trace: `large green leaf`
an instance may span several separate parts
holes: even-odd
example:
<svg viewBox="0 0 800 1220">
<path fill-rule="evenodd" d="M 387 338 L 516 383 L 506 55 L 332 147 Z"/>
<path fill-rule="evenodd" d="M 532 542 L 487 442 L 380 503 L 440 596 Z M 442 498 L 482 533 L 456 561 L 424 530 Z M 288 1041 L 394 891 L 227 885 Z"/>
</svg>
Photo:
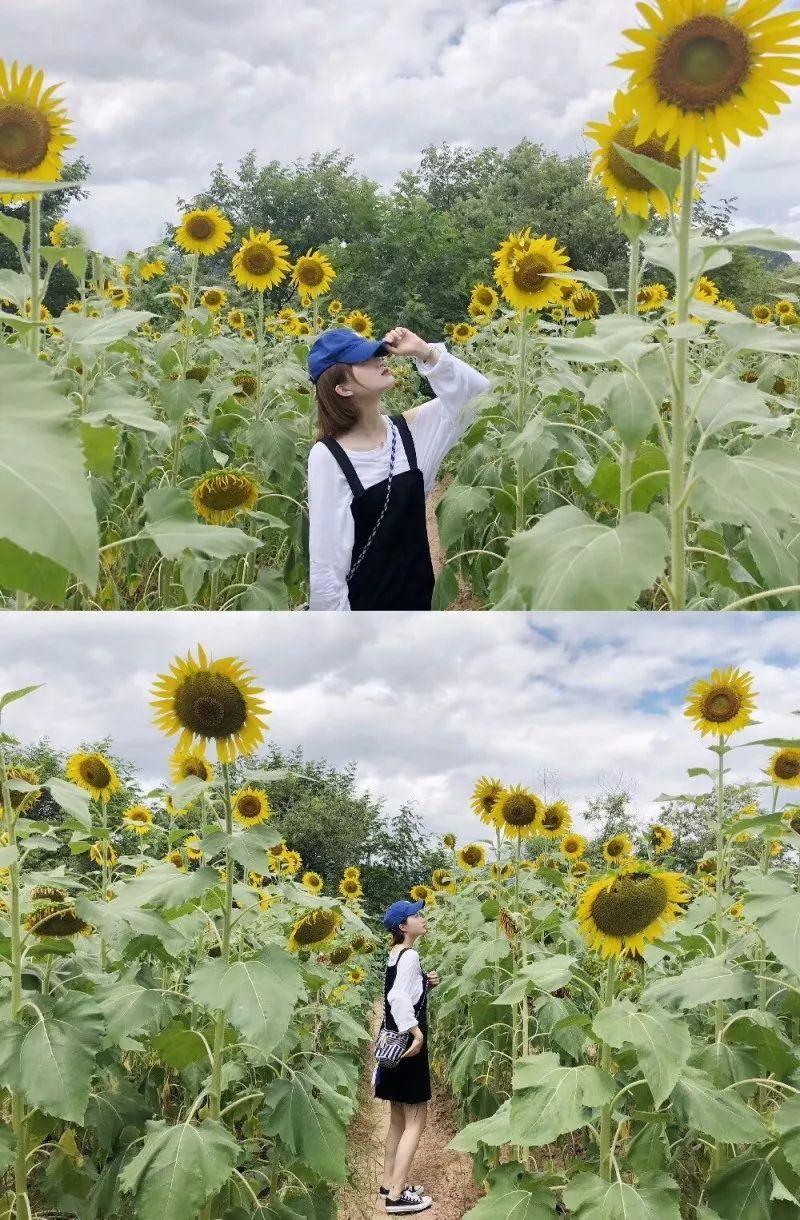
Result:
<svg viewBox="0 0 800 1220">
<path fill-rule="evenodd" d="M 91 795 L 82 788 L 58 777 L 53 777 L 43 784 L 57 804 L 84 830 L 91 831 L 92 824 L 90 806 Z"/>
<path fill-rule="evenodd" d="M 697 512 L 708 519 L 742 525 L 749 521 L 751 509 L 760 514 L 773 512 L 800 518 L 800 452 L 793 442 L 773 437 L 758 440 L 747 452 L 732 456 L 720 450 L 705 450 L 697 457 L 695 465 L 698 482 L 690 499 Z"/>
<path fill-rule="evenodd" d="M 767 1161 L 751 1157 L 744 1156 L 731 1162 L 713 1176 L 708 1183 L 706 1190 L 707 1199 L 714 1213 L 722 1220 L 773 1220 L 770 1201 L 772 1192 L 772 1175 Z"/>
<path fill-rule="evenodd" d="M 517 1003 L 527 994 L 536 988 L 545 991 L 557 990 L 567 985 L 570 980 L 574 957 L 566 954 L 554 954 L 546 958 L 529 963 L 520 970 L 516 978 L 493 1002 L 498 1005 L 512 1005 Z"/>
<path fill-rule="evenodd" d="M 681 1220 L 679 1188 L 671 1178 L 661 1174 L 651 1175 L 645 1183 L 637 1186 L 617 1180 L 607 1183 L 594 1173 L 581 1173 L 570 1182 L 563 1194 L 564 1203 L 576 1220 Z"/>
<path fill-rule="evenodd" d="M 638 1009 L 629 1000 L 618 1000 L 612 1006 L 601 1009 L 595 1018 L 593 1028 L 598 1037 L 617 1050 L 629 1041 L 635 1047 L 640 1067 L 652 1094 L 655 1105 L 660 1106 L 670 1094 L 687 1063 L 691 1049 L 691 1040 L 688 1026 L 682 1018 L 668 1013 L 656 1005 L 645 1011 Z"/>
<path fill-rule="evenodd" d="M 24 1009 L 24 1021 L 6 1021 L 0 1025 L 0 1085 L 22 1091 L 31 1107 L 66 1121 L 82 1123 L 88 1102 L 90 1087 L 103 1028 L 102 1017 L 89 997 L 73 993 L 61 998 L 51 1007 L 42 996 L 31 1020 L 32 1008 Z"/>
<path fill-rule="evenodd" d="M 144 987 L 131 978 L 120 980 L 104 992 L 99 1002 L 106 1024 L 105 1046 L 121 1045 L 132 1035 L 154 1032 L 168 1014 L 167 999 L 161 989 Z"/>
<path fill-rule="evenodd" d="M 126 883 L 115 886 L 117 897 L 108 905 L 113 914 L 146 906 L 161 910 L 177 910 L 192 900 L 198 899 L 219 883 L 219 876 L 213 868 L 207 866 L 188 873 L 178 873 L 171 864 L 159 863 L 148 869 L 140 876 L 134 878 Z"/>
<path fill-rule="evenodd" d="M 65 602 L 70 575 L 65 568 L 42 556 L 33 554 L 18 547 L 6 539 L 0 539 L 0 587 L 27 593 L 44 602 L 61 605 Z"/>
<path fill-rule="evenodd" d="M 615 528 L 597 523 L 575 506 L 565 506 L 549 513 L 531 530 L 517 535 L 511 541 L 506 562 L 510 584 L 518 590 L 528 608 L 554 610 L 611 610 L 632 608 L 643 589 L 649 587 L 663 572 L 669 542 L 664 528 L 655 517 L 637 513 L 629 515 Z"/>
<path fill-rule="evenodd" d="M 473 1208 L 464 1215 L 463 1220 L 551 1220 L 555 1210 L 555 1201 L 551 1192 L 546 1189 L 534 1187 L 530 1190 L 522 1188 L 513 1188 L 506 1190 L 493 1190 Z"/>
<path fill-rule="evenodd" d="M 575 337 L 550 339 L 548 343 L 555 355 L 566 360 L 588 365 L 620 361 L 632 366 L 653 348 L 651 340 L 653 325 L 625 314 L 611 314 L 599 318 L 594 325 L 594 333 L 591 337 L 579 338 Z"/>
<path fill-rule="evenodd" d="M 781 1149 L 787 1160 L 796 1172 L 800 1174 L 800 1096 L 793 1096 L 787 1101 L 783 1103 L 773 1116 L 774 1125 L 779 1134 Z"/>
<path fill-rule="evenodd" d="M 636 375 L 626 371 L 618 374 L 607 398 L 606 405 L 610 419 L 621 439 L 629 447 L 634 448 L 646 439 L 656 422 L 656 408 L 668 394 L 668 379 L 661 356 L 654 360 L 649 357 L 641 362 Z"/>
<path fill-rule="evenodd" d="M 774 875 L 759 876 L 751 874 L 748 890 L 744 897 L 746 915 L 754 923 L 769 949 L 779 961 L 796 975 L 800 975 L 800 895 L 796 894 L 791 884 Z"/>
<path fill-rule="evenodd" d="M 442 547 L 447 551 L 464 536 L 470 516 L 485 511 L 491 501 L 491 494 L 486 488 L 470 486 L 453 482 L 442 497 L 437 510 L 439 534 Z"/>
<path fill-rule="evenodd" d="M 511 1141 L 510 1111 L 511 1103 L 509 1098 L 490 1117 L 466 1124 L 447 1146 L 455 1150 L 472 1154 L 477 1152 L 481 1143 L 494 1147 L 500 1147 Z"/>
<path fill-rule="evenodd" d="M 98 573 L 98 533 L 96 516 L 84 470 L 82 443 L 70 426 L 71 404 L 57 393 L 46 369 L 38 361 L 0 344 L 0 533 L 15 546 L 44 558 L 71 572 L 94 591 Z"/>
<path fill-rule="evenodd" d="M 245 1040 L 267 1055 L 275 1048 L 287 1032 L 295 1005 L 304 992 L 302 977 L 296 960 L 278 945 L 270 945 L 256 958 L 227 965 L 220 961 L 211 961 L 195 970 L 189 981 L 189 993 L 192 1000 L 210 1010 L 222 1010 Z"/>
<path fill-rule="evenodd" d="M 524 1146 L 540 1146 L 551 1142 L 563 1135 L 583 1127 L 591 1120 L 596 1109 L 611 1100 L 615 1091 L 611 1079 L 597 1068 L 585 1065 L 563 1067 L 555 1053 L 545 1052 L 535 1056 L 518 1060 L 514 1070 L 510 1117 L 511 1141 Z"/>
<path fill-rule="evenodd" d="M 766 1137 L 766 1131 L 760 1117 L 744 1103 L 733 1089 L 719 1090 L 706 1072 L 696 1068 L 685 1066 L 672 1093 L 671 1106 L 682 1123 L 718 1141 L 730 1143 L 745 1143 L 758 1142 Z"/>
<path fill-rule="evenodd" d="M 334 1113 L 324 1099 L 316 1097 L 314 1091 L 315 1080 L 303 1070 L 288 1079 L 277 1079 L 268 1087 L 265 1097 L 265 1110 L 260 1123 L 265 1134 L 275 1136 L 290 1153 L 319 1175 L 331 1181 L 343 1182 L 347 1176 L 346 1153 L 346 1127 L 338 1114 Z"/>
<path fill-rule="evenodd" d="M 800 334 L 785 329 L 762 325 L 750 320 L 717 326 L 717 337 L 731 349 L 788 354 L 800 354 Z"/>
<path fill-rule="evenodd" d="M 167 559 L 177 559 L 187 550 L 215 559 L 224 559 L 252 552 L 262 547 L 261 541 L 248 535 L 241 529 L 231 526 L 204 525 L 196 520 L 189 495 L 178 488 L 159 488 L 148 492 L 144 499 L 148 519 L 144 530 Z"/>
<path fill-rule="evenodd" d="M 160 1120 L 147 1122 L 147 1135 L 141 1150 L 125 1167 L 120 1182 L 122 1191 L 132 1195 L 137 1220 L 195 1220 L 203 1207 L 220 1189 L 230 1176 L 238 1161 L 241 1150 L 222 1124 L 211 1119 L 196 1125 L 190 1123 L 168 1126 Z"/>
<path fill-rule="evenodd" d="M 148 312 L 123 310 L 118 310 L 98 318 L 85 317 L 75 314 L 63 313 L 59 319 L 59 326 L 67 343 L 86 360 L 93 360 L 100 351 L 116 341 L 123 338 L 154 315 Z"/>
<path fill-rule="evenodd" d="M 667 976 L 652 983 L 646 988 L 642 998 L 647 1002 L 685 1009 L 692 1009 L 716 1000 L 739 999 L 749 998 L 755 993 L 756 983 L 752 974 L 727 962 L 723 957 L 705 959 L 675 976 Z"/>
<path fill-rule="evenodd" d="M 89 1100 L 84 1121 L 86 1126 L 92 1128 L 100 1146 L 106 1152 L 111 1152 L 126 1127 L 141 1127 L 153 1111 L 122 1070 L 108 1072 L 95 1087 Z"/>
<path fill-rule="evenodd" d="M 169 429 L 165 423 L 156 419 L 151 405 L 147 400 L 129 395 L 118 383 L 106 379 L 92 393 L 89 409 L 81 416 L 85 422 L 92 423 L 110 418 L 129 427 L 153 434 L 165 440 L 169 437 Z"/>
<path fill-rule="evenodd" d="M 710 378 L 704 375 L 697 389 L 695 400 L 698 404 L 697 417 L 702 429 L 710 435 L 715 435 L 733 423 L 761 424 L 771 419 L 765 395 L 754 385 L 729 378 Z"/>
</svg>

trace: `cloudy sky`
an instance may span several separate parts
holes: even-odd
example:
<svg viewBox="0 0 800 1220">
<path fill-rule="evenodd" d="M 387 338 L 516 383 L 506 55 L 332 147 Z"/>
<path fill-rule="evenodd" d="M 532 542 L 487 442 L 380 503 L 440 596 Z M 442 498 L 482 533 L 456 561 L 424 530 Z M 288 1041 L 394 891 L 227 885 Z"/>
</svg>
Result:
<svg viewBox="0 0 800 1220">
<path fill-rule="evenodd" d="M 760 723 L 749 738 L 799 736 L 800 615 L 597 615 L 320 615 L 90 614 L 42 613 L 0 616 L 0 692 L 42 682 L 41 690 L 8 707 L 2 728 L 28 743 L 46 734 L 63 750 L 111 735 L 119 753 L 135 762 L 149 787 L 163 779 L 171 746 L 152 726 L 148 695 L 154 676 L 199 642 L 213 655 L 245 658 L 267 692 L 271 739 L 282 748 L 302 744 L 307 754 L 340 765 L 357 762 L 360 785 L 385 800 L 388 811 L 413 800 L 431 832 L 475 836 L 478 826 L 467 810 L 474 778 L 483 773 L 542 790 L 542 775 L 548 775 L 548 796 L 566 798 L 578 818 L 587 797 L 620 781 L 631 788 L 643 819 L 657 814 L 653 799 L 663 792 L 701 791 L 704 781 L 686 779 L 687 767 L 709 765 L 710 756 L 681 710 L 688 685 L 717 666 L 739 665 L 754 672 Z M 769 751 L 757 747 L 734 751 L 728 758 L 733 779 L 758 779 Z"/>
<path fill-rule="evenodd" d="M 94 245 L 114 254 L 158 240 L 164 221 L 174 217 L 177 196 L 189 197 L 204 187 L 217 161 L 230 169 L 252 147 L 262 160 L 292 161 L 338 147 L 356 155 L 358 168 L 387 186 L 430 142 L 508 148 L 525 136 L 567 155 L 582 149 L 585 122 L 603 117 L 625 74 L 607 65 L 627 45 L 620 30 L 639 22 L 633 0 L 343 0 L 294 0 L 289 4 L 243 0 L 106 0 L 100 5 L 80 0 L 3 0 L 3 56 L 42 66 L 50 81 L 61 80 L 79 145 L 93 167 L 91 199 L 73 210 L 73 219 L 87 227 Z M 796 196 L 800 121 L 798 101 L 773 122 L 769 135 L 732 151 L 715 178 L 708 197 L 739 196 L 738 226 L 763 224 L 800 237 L 800 208 Z"/>
</svg>

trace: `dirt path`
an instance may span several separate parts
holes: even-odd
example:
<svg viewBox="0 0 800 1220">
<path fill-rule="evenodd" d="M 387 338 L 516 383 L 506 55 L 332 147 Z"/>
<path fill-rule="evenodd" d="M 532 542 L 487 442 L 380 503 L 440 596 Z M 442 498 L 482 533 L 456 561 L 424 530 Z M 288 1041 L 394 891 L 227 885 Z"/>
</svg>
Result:
<svg viewBox="0 0 800 1220">
<path fill-rule="evenodd" d="M 436 485 L 428 501 L 426 514 L 428 534 L 434 571 L 438 575 L 442 567 L 442 553 L 439 537 L 436 510 L 445 492 L 452 481 L 452 476 L 447 476 Z M 483 609 L 481 604 L 471 591 L 459 581 L 460 593 L 455 602 L 449 607 L 449 611 L 478 611 Z"/>
<path fill-rule="evenodd" d="M 452 1104 L 438 1093 L 434 1082 L 434 1097 L 429 1106 L 428 1123 L 412 1168 L 413 1181 L 422 1183 L 434 1199 L 434 1206 L 423 1215 L 440 1220 L 460 1220 L 481 1197 L 481 1191 L 473 1181 L 471 1157 L 448 1150 L 447 1145 L 458 1131 Z M 359 1110 L 348 1134 L 350 1164 L 353 1185 L 342 1190 L 339 1199 L 339 1220 L 371 1220 L 386 1216 L 383 1200 L 378 1196 L 383 1164 L 383 1149 L 389 1122 L 389 1104 L 373 1098 L 371 1084 L 373 1060 L 368 1046 L 359 1092 Z"/>
</svg>

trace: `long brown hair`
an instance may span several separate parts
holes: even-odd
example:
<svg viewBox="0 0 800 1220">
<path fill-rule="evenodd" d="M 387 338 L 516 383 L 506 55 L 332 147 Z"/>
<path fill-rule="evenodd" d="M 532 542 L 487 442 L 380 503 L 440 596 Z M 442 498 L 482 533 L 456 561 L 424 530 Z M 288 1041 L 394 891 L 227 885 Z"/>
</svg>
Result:
<svg viewBox="0 0 800 1220">
<path fill-rule="evenodd" d="M 316 383 L 316 397 L 318 416 L 315 442 L 329 437 L 338 438 L 352 429 L 359 419 L 359 410 L 354 398 L 342 396 L 336 392 L 336 387 L 347 383 L 350 375 L 350 366 L 343 363 L 336 363 L 323 372 Z"/>
</svg>

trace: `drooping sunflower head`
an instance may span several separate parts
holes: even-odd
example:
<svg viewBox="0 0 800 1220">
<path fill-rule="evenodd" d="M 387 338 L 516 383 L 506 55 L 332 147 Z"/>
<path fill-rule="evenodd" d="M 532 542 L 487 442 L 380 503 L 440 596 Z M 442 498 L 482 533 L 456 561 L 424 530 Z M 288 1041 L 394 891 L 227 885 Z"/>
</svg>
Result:
<svg viewBox="0 0 800 1220">
<path fill-rule="evenodd" d="M 757 323 L 765 325 L 771 322 L 773 317 L 772 309 L 767 304 L 757 304 L 752 310 L 752 316 Z"/>
<path fill-rule="evenodd" d="M 712 855 L 705 857 L 698 862 L 697 866 L 697 872 L 702 875 L 711 876 L 715 875 L 717 870 L 717 863 L 716 856 Z"/>
<path fill-rule="evenodd" d="M 561 841 L 560 848 L 563 855 L 570 861 L 577 861 L 584 855 L 587 847 L 586 839 L 573 831 L 564 835 Z"/>
<path fill-rule="evenodd" d="M 325 254 L 310 249 L 307 253 L 299 258 L 292 269 L 292 281 L 304 298 L 305 302 L 309 302 L 328 292 L 336 275 L 333 265 Z"/>
<path fill-rule="evenodd" d="M 288 949 L 293 952 L 314 949 L 328 943 L 335 937 L 342 923 L 342 918 L 338 913 L 330 909 L 317 909 L 309 912 L 300 918 L 291 929 L 287 944 Z"/>
<path fill-rule="evenodd" d="M 499 780 L 481 776 L 476 783 L 470 801 L 471 808 L 484 824 L 496 826 L 495 813 L 498 800 L 503 792 L 503 785 Z"/>
<path fill-rule="evenodd" d="M 15 60 L 8 68 L 0 58 L 0 178 L 18 180 L 22 182 L 51 182 L 61 179 L 63 152 L 76 141 L 68 131 L 70 121 L 55 85 L 44 88 L 44 74 L 29 65 L 22 68 Z M 19 202 L 31 196 L 4 196 L 2 203 Z"/>
<path fill-rule="evenodd" d="M 590 871 L 590 866 L 587 861 L 580 859 L 574 861 L 571 865 L 571 871 L 572 875 L 579 878 L 588 875 Z"/>
<path fill-rule="evenodd" d="M 663 854 L 671 849 L 674 839 L 673 832 L 668 828 L 660 824 L 656 823 L 650 826 L 648 834 L 651 848 L 655 854 Z"/>
<path fill-rule="evenodd" d="M 271 807 L 266 793 L 251 787 L 246 787 L 236 792 L 231 799 L 231 809 L 234 820 L 245 826 L 253 826 L 267 821 L 271 815 Z"/>
<path fill-rule="evenodd" d="M 521 232 L 512 234 L 493 255 L 496 263 L 495 278 L 509 304 L 518 311 L 545 309 L 562 300 L 560 282 L 548 276 L 568 271 L 569 260 L 563 248 L 559 247 L 556 239 L 545 236 L 534 238 L 528 228 Z"/>
<path fill-rule="evenodd" d="M 418 884 L 411 887 L 409 894 L 410 898 L 415 902 L 422 901 L 428 906 L 434 905 L 436 900 L 433 889 L 423 884 Z"/>
<path fill-rule="evenodd" d="M 189 778 L 196 778 L 206 783 L 210 783 L 214 776 L 214 767 L 204 756 L 198 753 L 174 753 L 170 761 L 170 769 L 173 782 L 177 784 Z"/>
<path fill-rule="evenodd" d="M 91 925 L 78 916 L 72 903 L 53 903 L 55 904 L 38 907 L 25 918 L 25 929 L 38 938 L 63 938 L 90 934 L 92 930 Z"/>
<path fill-rule="evenodd" d="M 120 781 L 111 762 L 100 753 L 76 753 L 69 758 L 66 765 L 66 777 L 73 783 L 87 791 L 96 799 L 108 800 L 121 786 Z"/>
<path fill-rule="evenodd" d="M 640 863 L 635 863 L 602 878 L 588 887 L 579 900 L 576 914 L 580 929 L 590 948 L 599 952 L 602 957 L 641 956 L 646 945 L 661 936 L 668 925 L 678 919 L 690 901 L 690 896 L 681 875 L 674 872 L 658 871 Z"/>
<path fill-rule="evenodd" d="M 183 872 L 187 871 L 185 861 L 182 852 L 178 849 L 174 849 L 166 854 L 164 857 L 165 862 L 172 864 L 176 869 Z"/>
<path fill-rule="evenodd" d="M 646 313 L 654 311 L 662 307 L 669 299 L 669 293 L 665 285 L 657 283 L 642 286 L 639 290 L 637 296 L 637 310 L 641 313 Z"/>
<path fill-rule="evenodd" d="M 256 376 L 247 371 L 240 371 L 233 376 L 233 383 L 237 388 L 236 398 L 240 401 L 244 401 L 255 396 L 258 388 L 258 382 Z"/>
<path fill-rule="evenodd" d="M 457 851 L 456 856 L 459 866 L 466 871 L 484 867 L 487 860 L 487 850 L 484 844 L 471 843 L 465 845 Z"/>
<path fill-rule="evenodd" d="M 7 777 L 11 785 L 15 780 L 32 786 L 33 791 L 19 791 L 9 788 L 12 813 L 17 816 L 21 815 L 27 812 L 37 804 L 42 794 L 39 786 L 39 777 L 37 771 L 23 765 L 18 764 L 7 767 Z"/>
<path fill-rule="evenodd" d="M 201 518 L 211 524 L 220 525 L 228 524 L 238 513 L 251 511 L 258 502 L 260 491 L 256 483 L 244 473 L 230 470 L 222 470 L 209 473 L 202 478 L 195 488 L 192 499 L 195 510 Z"/>
<path fill-rule="evenodd" d="M 123 824 L 125 828 L 139 835 L 146 835 L 151 831 L 153 824 L 153 813 L 147 806 L 140 804 L 128 808 L 123 814 Z"/>
<path fill-rule="evenodd" d="M 444 847 L 450 850 L 455 849 L 456 843 L 456 836 L 449 832 L 444 835 L 442 840 Z"/>
<path fill-rule="evenodd" d="M 204 209 L 194 209 L 184 215 L 176 232 L 175 241 L 179 248 L 188 254 L 213 255 L 225 248 L 230 242 L 232 231 L 232 225 L 216 206 Z"/>
<path fill-rule="evenodd" d="M 187 308 L 190 300 L 188 291 L 183 285 L 176 283 L 170 286 L 168 295 L 174 305 L 179 308 Z"/>
<path fill-rule="evenodd" d="M 752 675 L 733 668 L 713 671 L 710 678 L 697 681 L 689 691 L 689 700 L 684 714 L 693 721 L 701 735 L 712 734 L 727 736 L 748 726 L 755 706 L 755 695 L 752 689 Z"/>
<path fill-rule="evenodd" d="M 267 231 L 257 233 L 251 228 L 248 237 L 244 239 L 239 250 L 234 257 L 231 275 L 241 288 L 263 293 L 277 287 L 284 279 L 290 270 L 289 249 L 282 241 Z"/>
<path fill-rule="evenodd" d="M 738 146 L 741 134 L 762 135 L 767 125 L 767 114 L 776 114 L 789 99 L 781 84 L 796 82 L 800 53 L 794 40 L 800 19 L 796 11 L 773 15 L 781 0 L 747 0 L 735 7 L 720 0 L 697 0 L 677 4 L 672 0 L 656 0 L 639 8 L 648 26 L 625 31 L 637 48 L 620 55 L 614 64 L 631 72 L 629 91 L 631 104 L 639 117 L 638 141 L 649 139 L 657 132 L 664 135 L 668 149 L 676 146 L 681 158 L 696 150 L 702 157 L 713 153 L 724 159 L 727 140 Z"/>
<path fill-rule="evenodd" d="M 543 811 L 543 804 L 539 797 L 522 785 L 517 785 L 502 791 L 495 805 L 496 824 L 504 829 L 507 834 L 527 838 L 541 833 L 541 818 Z"/>
<path fill-rule="evenodd" d="M 363 891 L 360 881 L 357 877 L 352 877 L 344 876 L 340 882 L 339 887 L 339 894 L 348 901 L 354 901 L 362 897 Z"/>
<path fill-rule="evenodd" d="M 744 904 L 740 901 L 736 901 L 728 908 L 727 913 L 729 917 L 741 920 L 744 916 Z"/>
<path fill-rule="evenodd" d="M 96 841 L 91 846 L 88 853 L 91 861 L 99 867 L 103 866 L 104 860 L 109 868 L 113 868 L 117 862 L 117 854 L 110 842 Z"/>
<path fill-rule="evenodd" d="M 490 867 L 490 875 L 493 880 L 505 880 L 512 876 L 514 871 L 514 866 L 509 862 L 493 861 Z"/>
<path fill-rule="evenodd" d="M 603 845 L 602 849 L 604 858 L 608 863 L 615 864 L 619 864 L 631 856 L 633 851 L 632 843 L 628 835 L 624 834 L 617 834 L 608 839 Z"/>
<path fill-rule="evenodd" d="M 114 309 L 126 309 L 130 302 L 130 290 L 125 286 L 111 286 L 107 290 L 105 295 Z"/>
<path fill-rule="evenodd" d="M 333 947 L 330 951 L 328 957 L 331 964 L 335 966 L 341 965 L 348 961 L 352 955 L 352 950 L 350 944 L 340 944 Z"/>
<path fill-rule="evenodd" d="M 452 874 L 448 869 L 441 868 L 433 871 L 431 881 L 433 889 L 440 892 L 454 892 L 455 888 L 454 881 Z"/>
<path fill-rule="evenodd" d="M 362 934 L 356 934 L 351 941 L 351 947 L 354 953 L 358 953 L 364 951 L 368 939 Z"/>
<path fill-rule="evenodd" d="M 199 645 L 196 660 L 191 653 L 174 661 L 169 674 L 159 676 L 153 688 L 156 725 L 168 736 L 178 734 L 177 752 L 204 752 L 210 742 L 215 742 L 219 761 L 231 763 L 237 756 L 249 754 L 260 745 L 267 730 L 265 717 L 269 713 L 260 697 L 262 693 L 243 663 L 231 657 L 212 661 Z"/>
<path fill-rule="evenodd" d="M 321 893 L 324 887 L 323 878 L 316 872 L 309 870 L 303 874 L 302 881 L 303 886 L 310 894 L 317 894 Z"/>
<path fill-rule="evenodd" d="M 354 310 L 345 317 L 344 322 L 344 326 L 350 328 L 363 338 L 372 338 L 374 331 L 374 323 L 372 318 L 361 310 Z"/>
<path fill-rule="evenodd" d="M 770 758 L 769 773 L 772 782 L 783 787 L 800 787 L 800 749 L 789 747 L 782 747 Z"/>
<path fill-rule="evenodd" d="M 201 302 L 208 310 L 214 314 L 219 313 L 227 303 L 228 295 L 224 290 L 217 287 L 210 287 L 204 291 L 201 297 Z"/>
<path fill-rule="evenodd" d="M 572 820 L 568 807 L 564 801 L 557 801 L 549 804 L 544 807 L 541 814 L 539 834 L 548 838 L 560 838 L 570 829 Z"/>
</svg>

